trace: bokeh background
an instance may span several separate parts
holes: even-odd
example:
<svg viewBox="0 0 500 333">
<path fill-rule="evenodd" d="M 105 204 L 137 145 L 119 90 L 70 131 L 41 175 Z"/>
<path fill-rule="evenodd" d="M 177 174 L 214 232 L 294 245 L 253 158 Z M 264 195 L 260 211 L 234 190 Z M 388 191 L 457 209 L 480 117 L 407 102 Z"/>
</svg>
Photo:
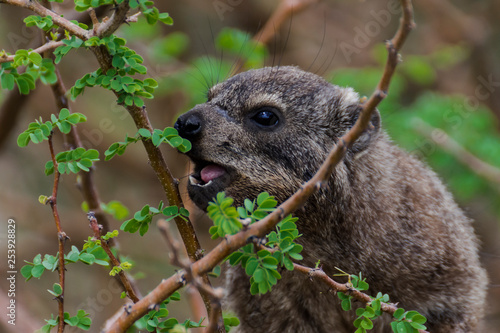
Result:
<svg viewBox="0 0 500 333">
<path fill-rule="evenodd" d="M 488 307 L 483 332 L 498 332 L 500 325 L 500 86 L 500 1 L 491 0 L 475 1 L 421 0 L 415 3 L 416 27 L 402 50 L 402 62 L 391 85 L 389 96 L 380 106 L 384 127 L 398 145 L 428 162 L 448 185 L 462 208 L 475 221 L 474 226 L 482 242 L 481 259 L 489 274 Z M 148 112 L 154 128 L 172 126 L 177 116 L 204 100 L 208 87 L 237 71 L 267 65 L 295 65 L 323 76 L 335 84 L 352 86 L 363 95 L 371 94 L 380 76 L 386 54 L 383 41 L 391 38 L 398 26 L 400 10 L 395 0 L 350 1 L 340 0 L 309 1 L 310 5 L 296 11 L 278 27 L 265 47 L 249 44 L 275 11 L 280 1 L 250 0 L 180 1 L 157 1 L 156 6 L 173 17 L 174 26 L 148 25 L 144 19 L 120 29 L 117 34 L 127 39 L 128 45 L 144 57 L 148 72 L 160 84 L 152 101 L 147 101 Z M 2 258 L 0 268 L 3 276 L 6 271 L 6 246 L 7 218 L 16 220 L 17 269 L 40 252 L 55 255 L 57 248 L 56 232 L 50 208 L 38 203 L 38 196 L 51 194 L 53 178 L 44 176 L 44 165 L 50 156 L 46 143 L 18 148 L 15 138 L 39 115 L 46 119 L 57 111 L 50 88 L 38 82 L 37 89 L 25 97 L 2 89 L 0 93 L 0 208 Z M 130 210 L 129 218 L 145 204 L 156 205 L 165 198 L 141 144 L 130 145 L 125 155 L 97 163 L 95 176 L 101 199 L 106 203 L 116 199 Z M 136 133 L 134 124 L 124 109 L 116 105 L 115 98 L 109 91 L 92 87 L 71 104 L 73 111 L 85 114 L 89 121 L 78 126 L 86 148 L 95 148 L 102 154 L 112 144 Z M 106 270 L 99 266 L 78 264 L 68 265 L 65 302 L 67 311 L 74 313 L 82 307 L 93 315 L 93 332 L 122 305 L 120 294 Z M 120 232 L 119 240 L 121 252 L 136 264 L 131 272 L 144 295 L 176 270 L 169 263 L 167 247 L 154 225 L 145 236 Z M 18 317 L 16 328 L 6 325 L 4 314 L 0 322 L 0 331 L 31 331 L 42 326 L 51 313 L 57 313 L 57 304 L 46 291 L 57 281 L 57 273 L 45 272 L 41 279 L 27 282 L 18 273 L 16 294 Z M 80 249 L 91 232 L 81 207 L 83 199 L 77 185 L 76 175 L 62 176 L 58 201 L 64 230 L 71 238 L 67 246 L 74 245 Z M 0 4 L 0 48 L 12 53 L 18 48 L 35 48 L 41 44 L 41 35 L 37 28 L 25 28 L 23 21 L 29 11 Z M 78 78 L 99 67 L 91 51 L 82 49 L 72 52 L 59 63 L 64 83 L 70 88 Z M 183 187 L 189 168 L 187 159 L 166 145 L 164 151 L 168 165 Z M 187 203 L 204 249 L 211 249 L 214 245 L 207 235 L 210 224 L 201 212 Z M 188 296 L 170 307 L 171 314 L 181 320 L 193 318 Z M 72 0 L 54 6 L 57 12 L 89 22 L 88 14 L 72 12 Z M 3 277 L 0 283 L 0 307 L 5 309 L 7 284 Z M 64 150 L 62 137 L 56 136 L 56 149 Z M 110 15 L 111 8 L 101 8 L 99 16 Z M 122 221 L 113 220 L 112 228 L 119 229 Z"/>
</svg>

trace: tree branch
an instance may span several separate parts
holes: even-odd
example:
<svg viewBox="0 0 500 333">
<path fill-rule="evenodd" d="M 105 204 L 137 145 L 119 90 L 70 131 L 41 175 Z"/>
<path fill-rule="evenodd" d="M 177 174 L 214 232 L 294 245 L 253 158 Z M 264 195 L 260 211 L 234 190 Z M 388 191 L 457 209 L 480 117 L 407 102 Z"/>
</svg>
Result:
<svg viewBox="0 0 500 333">
<path fill-rule="evenodd" d="M 65 44 L 61 41 L 51 41 L 37 48 L 32 51 L 33 52 L 41 54 L 49 50 L 51 50 L 63 45 Z M 0 63 L 9 62 L 14 60 L 15 55 L 12 55 L 8 56 L 0 57 Z"/>
<path fill-rule="evenodd" d="M 472 171 L 491 182 L 500 185 L 500 169 L 497 168 L 481 160 L 461 146 L 459 143 L 454 140 L 442 129 L 435 128 L 419 118 L 414 118 L 415 126 L 416 130 L 426 137 L 430 139 L 445 151 L 452 155 Z M 498 191 L 500 188 L 496 187 Z"/>
<path fill-rule="evenodd" d="M 62 333 L 65 325 L 64 318 L 64 301 L 65 279 L 65 269 L 64 246 L 65 241 L 69 238 L 61 227 L 60 219 L 57 207 L 57 197 L 60 174 L 58 171 L 52 139 L 54 135 L 50 134 L 48 140 L 51 158 L 54 166 L 54 181 L 52 194 L 48 201 L 51 207 L 57 230 L 58 242 L 59 268 L 58 266 L 59 282 L 62 291 L 60 295 L 56 297 L 58 304 L 59 313 L 58 320 L 58 333 Z"/>
<path fill-rule="evenodd" d="M 254 40 L 258 41 L 264 44 L 268 44 L 275 35 L 279 27 L 291 16 L 295 13 L 299 12 L 303 10 L 314 3 L 318 3 L 318 0 L 281 0 L 278 6 L 271 16 L 267 21 L 263 28 L 258 32 L 254 38 Z"/>
<path fill-rule="evenodd" d="M 86 30 L 71 22 L 67 19 L 62 17 L 58 14 L 49 9 L 46 8 L 42 5 L 36 1 L 26 0 L 2 0 L 1 2 L 12 5 L 28 9 L 42 16 L 50 16 L 53 22 L 58 26 L 63 28 L 68 31 L 72 34 L 81 39 L 86 40 L 90 37 L 90 33 Z"/>
<path fill-rule="evenodd" d="M 128 0 L 127 0 L 115 7 L 115 11 L 111 17 L 105 23 L 101 23 L 98 28 L 96 32 L 97 36 L 101 37 L 105 37 L 109 36 L 121 26 L 125 22 L 127 14 L 130 8 Z"/>
<path fill-rule="evenodd" d="M 208 295 L 211 299 L 211 312 L 209 313 L 210 319 L 209 324 L 210 330 L 207 329 L 205 332 L 215 332 L 218 327 L 219 332 L 225 332 L 220 301 L 223 296 L 223 292 L 219 289 L 214 289 L 198 277 L 192 274 L 190 261 L 185 259 L 181 258 L 179 253 L 180 247 L 178 242 L 170 235 L 168 223 L 164 220 L 160 220 L 157 225 L 169 248 L 169 255 L 171 263 L 184 269 L 186 273 L 186 280 L 196 287 L 201 294 Z"/>
<path fill-rule="evenodd" d="M 192 264 L 191 272 L 195 276 L 209 272 L 220 262 L 230 254 L 246 244 L 248 239 L 253 236 L 262 237 L 268 233 L 278 222 L 304 204 L 309 197 L 319 189 L 332 173 L 335 167 L 341 160 L 347 150 L 368 126 L 371 115 L 382 99 L 387 95 L 388 87 L 398 61 L 398 53 L 410 31 L 414 28 L 412 4 L 410 0 L 400 0 L 403 11 L 403 16 L 395 36 L 392 40 L 386 43 L 389 53 L 382 77 L 375 91 L 367 102 L 363 104 L 360 116 L 353 127 L 342 137 L 329 154 L 325 161 L 313 178 L 307 182 L 293 195 L 265 218 L 234 235 L 228 236 L 204 257 Z M 142 316 L 146 313 L 149 306 L 160 302 L 168 297 L 176 290 L 182 286 L 176 275 L 162 281 L 157 287 L 131 308 L 127 315 L 122 315 L 110 328 L 107 332 L 123 332 Z"/>
</svg>

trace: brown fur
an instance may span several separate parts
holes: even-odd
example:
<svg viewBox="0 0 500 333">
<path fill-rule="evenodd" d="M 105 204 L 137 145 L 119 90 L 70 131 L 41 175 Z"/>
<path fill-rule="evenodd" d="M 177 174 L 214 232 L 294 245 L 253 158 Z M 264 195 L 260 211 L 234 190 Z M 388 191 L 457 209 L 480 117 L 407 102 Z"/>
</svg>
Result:
<svg viewBox="0 0 500 333">
<path fill-rule="evenodd" d="M 303 236 L 298 240 L 304 247 L 302 265 L 313 266 L 319 259 L 328 275 L 336 273 L 335 266 L 354 274 L 362 272 L 370 286 L 369 294 L 386 293 L 405 310 L 417 310 L 428 318 L 427 328 L 431 332 L 476 332 L 483 310 L 487 278 L 478 261 L 477 241 L 470 220 L 466 218 L 434 172 L 395 146 L 381 129 L 378 113 L 372 117 L 372 129 L 366 131 L 336 168 L 326 187 L 309 199 L 304 208 L 296 213 L 299 218 L 298 227 Z M 315 75 L 292 67 L 256 69 L 237 75 L 210 89 L 208 101 L 180 117 L 176 125 L 180 134 L 192 140 L 193 150 L 188 153 L 200 170 L 208 161 L 226 167 L 227 173 L 205 188 L 189 184 L 188 189 L 192 200 L 204 210 L 216 192 L 223 190 L 239 204 L 246 198 L 255 198 L 260 192 L 267 191 L 281 202 L 287 198 L 314 174 L 339 137 L 353 125 L 359 114 L 359 96 L 350 89 L 332 85 Z M 242 321 L 236 332 L 354 332 L 355 313 L 341 311 L 337 296 L 327 292 L 327 287 L 318 281 L 311 281 L 299 273 L 283 271 L 282 278 L 269 294 L 251 297 L 249 290 L 249 277 L 239 268 L 231 268 L 227 277 L 228 304 Z M 256 111 L 269 106 L 279 114 L 279 125 L 272 129 L 261 129 L 252 122 L 251 117 Z M 390 317 L 385 315 L 375 321 L 374 332 L 390 332 Z"/>
</svg>

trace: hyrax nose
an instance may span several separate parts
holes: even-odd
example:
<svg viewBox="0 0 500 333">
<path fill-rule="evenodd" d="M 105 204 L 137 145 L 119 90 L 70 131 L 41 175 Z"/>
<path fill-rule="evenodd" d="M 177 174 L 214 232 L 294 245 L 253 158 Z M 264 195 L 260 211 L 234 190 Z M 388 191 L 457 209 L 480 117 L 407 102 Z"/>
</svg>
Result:
<svg viewBox="0 0 500 333">
<path fill-rule="evenodd" d="M 201 133 L 202 127 L 202 120 L 201 116 L 197 113 L 193 112 L 188 112 L 187 114 L 181 115 L 175 123 L 174 127 L 178 132 L 181 137 L 191 140 Z"/>
</svg>

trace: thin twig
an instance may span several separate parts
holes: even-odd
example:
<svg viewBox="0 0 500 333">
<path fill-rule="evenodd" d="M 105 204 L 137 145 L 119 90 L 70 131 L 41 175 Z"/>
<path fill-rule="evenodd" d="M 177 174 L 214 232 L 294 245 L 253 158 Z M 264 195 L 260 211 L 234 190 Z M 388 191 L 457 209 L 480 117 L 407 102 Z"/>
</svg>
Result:
<svg viewBox="0 0 500 333">
<path fill-rule="evenodd" d="M 64 247 L 64 243 L 69 238 L 62 229 L 60 221 L 60 218 L 57 207 L 57 197 L 60 174 L 58 171 L 52 139 L 54 135 L 50 134 L 48 140 L 51 158 L 54 166 L 54 181 L 52 194 L 48 201 L 51 207 L 57 230 L 58 241 L 59 267 L 58 265 L 59 281 L 62 291 L 60 295 L 55 298 L 58 300 L 59 317 L 58 318 L 58 333 L 62 333 L 65 325 L 64 318 L 64 302 L 65 280 L 65 270 Z"/>
<path fill-rule="evenodd" d="M 358 290 L 353 288 L 348 284 L 344 284 L 337 282 L 331 278 L 320 268 L 311 268 L 294 263 L 294 271 L 302 273 L 312 278 L 317 278 L 334 290 L 336 292 L 342 292 L 365 304 L 370 304 L 373 300 L 370 296 Z M 392 315 L 395 313 L 398 308 L 391 304 L 381 302 L 381 310 Z M 424 330 L 419 330 L 420 333 L 430 333 Z"/>
<path fill-rule="evenodd" d="M 100 37 L 104 37 L 109 36 L 121 26 L 125 22 L 126 16 L 130 8 L 128 0 L 125 0 L 120 4 L 115 7 L 114 12 L 110 19 L 105 22 L 100 24 L 97 30 L 96 34 Z"/>
<path fill-rule="evenodd" d="M 63 45 L 65 44 L 61 41 L 51 41 L 31 51 L 37 53 L 41 54 L 49 50 L 51 50 Z M 0 57 L 0 63 L 3 63 L 13 61 L 15 55 L 12 55 L 8 56 Z"/>
<path fill-rule="evenodd" d="M 363 104 L 360 116 L 353 127 L 343 136 L 332 150 L 321 167 L 311 180 L 304 184 L 302 188 L 282 204 L 265 218 L 234 235 L 228 236 L 211 251 L 198 261 L 193 263 L 191 270 L 194 276 L 209 272 L 220 262 L 234 251 L 247 244 L 247 240 L 252 236 L 263 237 L 282 219 L 303 205 L 309 197 L 319 189 L 322 183 L 328 179 L 336 166 L 341 160 L 347 150 L 368 126 L 371 115 L 380 101 L 386 96 L 389 84 L 398 62 L 398 53 L 410 31 L 414 28 L 412 4 L 410 0 L 400 0 L 404 15 L 394 38 L 387 43 L 389 54 L 382 77 L 376 90 L 367 102 Z M 124 332 L 137 320 L 146 313 L 149 306 L 160 302 L 168 297 L 176 290 L 182 286 L 177 280 L 176 275 L 163 281 L 152 291 L 130 309 L 127 315 L 122 315 L 107 332 Z"/>
<path fill-rule="evenodd" d="M 500 184 L 500 169 L 497 168 L 481 160 L 461 146 L 461 145 L 450 137 L 444 130 L 433 127 L 424 121 L 418 118 L 414 118 L 415 128 L 416 130 L 426 137 L 430 139 L 437 145 L 447 152 L 452 155 L 471 170 L 489 181 L 498 185 Z"/>
<path fill-rule="evenodd" d="M 171 264 L 182 268 L 188 267 L 191 263 L 189 261 L 181 257 L 179 252 L 180 248 L 179 243 L 171 236 L 168 223 L 164 220 L 159 220 L 157 223 L 158 229 L 159 229 L 169 248 L 169 255 Z"/>
<path fill-rule="evenodd" d="M 98 19 L 94 8 L 89 8 L 88 11 L 89 15 L 91 19 L 92 24 L 92 28 L 95 35 L 97 35 L 97 31 L 99 27 L 100 23 Z"/>
<path fill-rule="evenodd" d="M 254 40 L 255 40 L 264 44 L 268 44 L 272 40 L 276 33 L 279 27 L 291 16 L 303 10 L 308 7 L 308 6 L 318 2 L 318 0 L 281 0 L 278 6 L 273 13 L 261 30 L 255 35 Z"/>
<path fill-rule="evenodd" d="M 38 14 L 43 17 L 47 16 L 51 17 L 53 22 L 58 26 L 63 28 L 68 31 L 73 35 L 81 39 L 86 40 L 89 38 L 90 34 L 87 30 L 82 28 L 76 24 L 72 23 L 72 22 L 49 9 L 46 8 L 37 1 L 17 0 L 3 0 L 2 2 L 6 4 L 12 5 L 28 9 Z"/>
<path fill-rule="evenodd" d="M 204 333 L 212 333 L 217 332 L 217 326 L 218 318 L 217 313 L 222 311 L 221 309 L 221 305 L 220 301 L 217 301 L 212 303 L 212 313 L 210 314 L 209 321 L 209 325 L 205 328 Z"/>
<path fill-rule="evenodd" d="M 180 248 L 179 244 L 171 235 L 169 229 L 169 224 L 164 220 L 159 220 L 157 225 L 169 248 L 169 255 L 171 264 L 181 267 L 186 272 L 185 277 L 187 282 L 190 282 L 193 286 L 197 288 L 201 295 L 208 295 L 211 299 L 211 304 L 219 304 L 215 309 L 212 305 L 209 313 L 210 319 L 210 326 L 218 328 L 220 332 L 223 328 L 222 311 L 220 306 L 220 300 L 223 296 L 223 292 L 219 289 L 213 289 L 210 285 L 206 283 L 199 277 L 192 274 L 190 261 L 184 258 L 182 258 L 179 252 Z M 216 331 L 208 331 L 212 333 Z"/>
<path fill-rule="evenodd" d="M 97 220 L 93 212 L 87 213 L 89 221 L 89 225 L 93 232 L 96 239 L 100 241 L 102 247 L 110 259 L 111 263 L 114 267 L 121 267 L 121 263 L 112 252 L 108 244 L 108 242 L 101 237 L 102 226 L 98 224 Z M 131 300 L 135 303 L 139 301 L 139 299 L 136 295 L 134 290 L 125 273 L 123 269 L 121 269 L 118 274 L 122 283 L 125 288 L 128 295 Z"/>
</svg>

